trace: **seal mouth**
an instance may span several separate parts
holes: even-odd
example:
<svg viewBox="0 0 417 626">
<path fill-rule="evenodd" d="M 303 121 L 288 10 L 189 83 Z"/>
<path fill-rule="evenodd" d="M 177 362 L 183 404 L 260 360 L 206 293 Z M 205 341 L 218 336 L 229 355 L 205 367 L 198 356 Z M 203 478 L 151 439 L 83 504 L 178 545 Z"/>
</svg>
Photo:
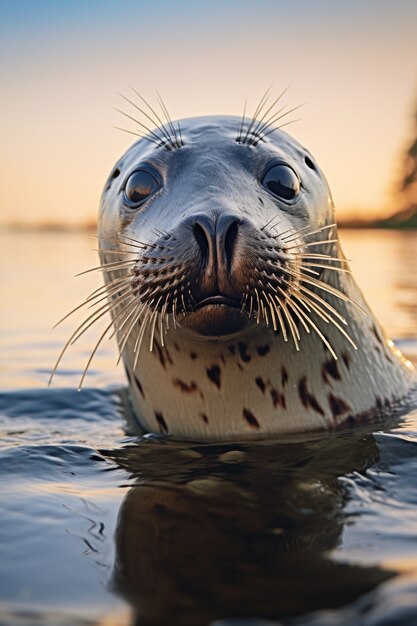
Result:
<svg viewBox="0 0 417 626">
<path fill-rule="evenodd" d="M 242 313 L 241 300 L 218 293 L 217 294 L 208 296 L 194 303 L 192 310 L 188 312 L 180 321 L 180 326 L 200 336 L 217 338 L 234 334 L 243 330 L 247 324 L 247 317 Z"/>
<path fill-rule="evenodd" d="M 241 309 L 241 304 L 238 300 L 224 295 L 218 294 L 219 295 L 210 296 L 201 300 L 195 304 L 195 309 L 197 310 L 207 306 L 217 306 L 221 305 L 237 309 Z"/>
</svg>

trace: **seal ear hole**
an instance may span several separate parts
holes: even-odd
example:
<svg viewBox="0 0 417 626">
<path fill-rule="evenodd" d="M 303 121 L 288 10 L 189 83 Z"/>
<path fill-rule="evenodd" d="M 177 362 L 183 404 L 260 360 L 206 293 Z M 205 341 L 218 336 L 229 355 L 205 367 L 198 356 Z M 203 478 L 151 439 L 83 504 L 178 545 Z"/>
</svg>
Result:
<svg viewBox="0 0 417 626">
<path fill-rule="evenodd" d="M 112 172 L 111 177 L 111 179 L 113 179 L 117 178 L 120 174 L 120 170 L 121 169 L 117 168 Z"/>
<path fill-rule="evenodd" d="M 308 167 L 313 170 L 316 170 L 316 167 L 312 160 L 307 156 L 305 156 L 305 162 Z"/>
</svg>

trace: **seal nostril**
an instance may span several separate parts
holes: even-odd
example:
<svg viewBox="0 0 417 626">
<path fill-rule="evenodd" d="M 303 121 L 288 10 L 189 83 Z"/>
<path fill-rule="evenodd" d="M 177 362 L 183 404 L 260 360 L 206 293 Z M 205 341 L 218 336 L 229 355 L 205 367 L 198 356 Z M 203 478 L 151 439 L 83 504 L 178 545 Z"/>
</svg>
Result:
<svg viewBox="0 0 417 626">
<path fill-rule="evenodd" d="M 209 250 L 209 243 L 205 232 L 201 225 L 196 222 L 193 226 L 193 230 L 194 236 L 198 244 L 203 261 L 206 262 L 208 258 Z"/>
<path fill-rule="evenodd" d="M 226 233 L 224 241 L 224 247 L 226 259 L 227 269 L 230 271 L 231 266 L 238 232 L 238 224 L 235 220 L 229 227 Z"/>
</svg>

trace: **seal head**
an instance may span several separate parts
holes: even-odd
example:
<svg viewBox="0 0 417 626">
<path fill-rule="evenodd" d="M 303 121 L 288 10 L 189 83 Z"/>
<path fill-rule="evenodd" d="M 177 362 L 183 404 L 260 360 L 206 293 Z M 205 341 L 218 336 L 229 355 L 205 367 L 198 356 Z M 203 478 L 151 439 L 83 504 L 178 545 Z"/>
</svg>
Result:
<svg viewBox="0 0 417 626">
<path fill-rule="evenodd" d="M 259 122 L 244 125 L 237 117 L 216 116 L 181 120 L 179 133 L 162 129 L 134 144 L 117 164 L 109 178 L 102 197 L 99 226 L 100 254 L 114 326 L 130 383 L 134 408 L 143 427 L 188 438 L 215 439 L 257 437 L 327 428 L 364 416 L 404 395 L 410 387 L 410 365 L 396 352 L 372 317 L 351 275 L 338 241 L 332 198 L 325 177 L 309 152 L 280 129 L 263 133 Z"/>
<path fill-rule="evenodd" d="M 179 325 L 201 336 L 220 337 L 242 331 L 255 322 L 251 315 L 246 315 L 252 297 L 252 310 L 270 306 L 264 292 L 278 293 L 277 288 L 287 289 L 291 279 L 290 271 L 297 271 L 296 247 L 287 253 L 280 233 L 291 233 L 307 225 L 311 231 L 331 223 L 332 211 L 326 181 L 306 151 L 282 133 L 280 146 L 271 142 L 251 143 L 236 140 L 237 118 L 200 118 L 181 122 L 184 144 L 171 150 L 157 149 L 143 141 L 137 142 L 114 171 L 124 170 L 125 176 L 119 181 L 110 181 L 103 202 L 100 224 L 103 255 L 107 248 L 106 239 L 114 238 L 115 220 L 124 241 L 139 239 L 146 250 L 139 256 L 133 270 L 135 288 L 140 298 L 145 294 L 150 308 L 181 314 Z M 324 205 L 328 207 L 326 214 L 318 209 Z M 114 215 L 116 202 L 119 206 L 118 216 Z"/>
</svg>

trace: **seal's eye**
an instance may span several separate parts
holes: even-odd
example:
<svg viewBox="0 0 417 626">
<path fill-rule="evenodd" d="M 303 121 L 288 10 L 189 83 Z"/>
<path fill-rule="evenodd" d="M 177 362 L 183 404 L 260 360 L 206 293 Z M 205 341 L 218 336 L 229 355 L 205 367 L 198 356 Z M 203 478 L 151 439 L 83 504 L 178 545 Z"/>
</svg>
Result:
<svg viewBox="0 0 417 626">
<path fill-rule="evenodd" d="M 152 194 L 160 188 L 160 184 L 155 176 L 145 169 L 140 169 L 132 173 L 125 185 L 125 197 L 128 204 L 137 206 Z"/>
<path fill-rule="evenodd" d="M 276 196 L 287 200 L 293 200 L 300 191 L 300 183 L 299 179 L 293 170 L 289 166 L 282 164 L 275 164 L 266 172 L 262 180 L 263 186 L 269 191 Z"/>
</svg>

